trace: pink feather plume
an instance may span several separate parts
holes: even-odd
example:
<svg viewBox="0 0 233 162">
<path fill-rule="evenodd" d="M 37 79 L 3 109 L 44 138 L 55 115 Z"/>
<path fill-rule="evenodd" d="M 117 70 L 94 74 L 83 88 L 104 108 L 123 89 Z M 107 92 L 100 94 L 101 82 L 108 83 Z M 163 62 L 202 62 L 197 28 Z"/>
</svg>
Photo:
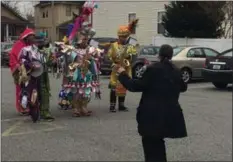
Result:
<svg viewBox="0 0 233 162">
<path fill-rule="evenodd" d="M 70 40 L 74 40 L 73 39 L 77 31 L 80 29 L 83 22 L 83 18 L 84 17 L 80 16 L 76 18 L 75 21 L 74 26 L 70 35 L 68 39 Z"/>
<path fill-rule="evenodd" d="M 76 18 L 74 24 L 74 26 L 70 35 L 68 39 L 69 39 L 69 41 L 73 40 L 74 37 L 76 33 L 81 27 L 83 22 L 86 21 L 87 17 L 91 15 L 93 13 L 95 5 L 95 1 L 87 1 L 82 8 L 82 10 L 81 15 Z"/>
</svg>

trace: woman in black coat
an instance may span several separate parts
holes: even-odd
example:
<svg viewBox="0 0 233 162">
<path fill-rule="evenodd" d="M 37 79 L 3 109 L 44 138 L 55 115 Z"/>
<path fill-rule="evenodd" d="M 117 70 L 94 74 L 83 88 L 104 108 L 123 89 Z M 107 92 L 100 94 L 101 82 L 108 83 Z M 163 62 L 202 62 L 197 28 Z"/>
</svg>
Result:
<svg viewBox="0 0 233 162">
<path fill-rule="evenodd" d="M 126 89 L 132 92 L 142 92 L 141 98 L 137 112 L 138 132 L 142 137 L 142 141 L 144 152 L 146 162 L 163 162 L 167 161 L 166 156 L 166 151 L 165 147 L 164 138 L 182 138 L 187 136 L 187 134 L 185 122 L 181 107 L 179 103 L 179 96 L 181 92 L 185 92 L 187 89 L 187 85 L 183 82 L 180 71 L 173 65 L 170 61 L 173 55 L 173 48 L 169 45 L 162 45 L 160 49 L 159 54 L 160 62 L 149 65 L 143 75 L 142 79 L 132 79 L 124 72 L 124 68 L 120 67 L 118 70 L 119 80 L 123 85 Z"/>
</svg>

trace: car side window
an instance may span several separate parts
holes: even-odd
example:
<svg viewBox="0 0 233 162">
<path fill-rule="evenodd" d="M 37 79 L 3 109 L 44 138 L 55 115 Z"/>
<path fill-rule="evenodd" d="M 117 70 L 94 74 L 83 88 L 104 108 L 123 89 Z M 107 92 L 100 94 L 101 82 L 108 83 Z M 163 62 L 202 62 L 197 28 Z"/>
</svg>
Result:
<svg viewBox="0 0 233 162">
<path fill-rule="evenodd" d="M 153 48 L 154 47 L 146 47 L 142 49 L 140 54 L 143 55 L 155 55 L 156 53 Z"/>
<path fill-rule="evenodd" d="M 157 54 L 159 53 L 159 48 L 157 47 L 154 48 L 154 53 Z"/>
<path fill-rule="evenodd" d="M 205 56 L 201 49 L 197 48 L 193 49 L 190 49 L 187 54 L 187 57 L 194 58 L 205 58 Z"/>
<path fill-rule="evenodd" d="M 205 55 L 210 57 L 214 57 L 218 55 L 218 52 L 215 51 L 210 49 L 205 48 L 204 51 Z"/>
</svg>

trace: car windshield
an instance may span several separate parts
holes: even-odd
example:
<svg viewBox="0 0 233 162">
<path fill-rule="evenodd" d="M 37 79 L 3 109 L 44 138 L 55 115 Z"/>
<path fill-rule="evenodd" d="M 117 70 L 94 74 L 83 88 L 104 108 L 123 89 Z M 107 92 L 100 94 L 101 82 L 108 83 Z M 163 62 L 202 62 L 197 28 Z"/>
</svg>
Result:
<svg viewBox="0 0 233 162">
<path fill-rule="evenodd" d="M 3 44 L 2 43 L 1 48 L 2 51 L 12 48 L 13 44 Z"/>
<path fill-rule="evenodd" d="M 145 47 L 137 48 L 137 51 L 140 51 L 140 55 L 157 55 L 159 51 L 159 48 L 161 47 L 151 46 L 143 46 Z"/>
<path fill-rule="evenodd" d="M 4 52 L 9 52 L 13 49 L 11 48 L 7 48 L 9 49 L 5 49 Z"/>
<path fill-rule="evenodd" d="M 233 55 L 233 50 L 229 50 L 229 51 L 224 52 L 221 54 L 220 55 L 224 57 L 232 57 Z"/>
<path fill-rule="evenodd" d="M 185 47 L 174 47 L 173 50 L 173 56 L 174 56 L 181 52 L 184 48 Z"/>
<path fill-rule="evenodd" d="M 103 43 L 114 42 L 118 40 L 115 38 L 94 38 L 92 39 L 100 43 Z"/>
</svg>

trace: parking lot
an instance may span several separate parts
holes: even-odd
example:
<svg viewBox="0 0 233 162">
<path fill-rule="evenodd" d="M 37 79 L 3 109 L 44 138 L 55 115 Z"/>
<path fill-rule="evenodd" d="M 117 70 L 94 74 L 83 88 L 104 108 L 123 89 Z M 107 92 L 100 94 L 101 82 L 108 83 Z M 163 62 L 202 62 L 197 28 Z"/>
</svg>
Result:
<svg viewBox="0 0 233 162">
<path fill-rule="evenodd" d="M 143 161 L 143 152 L 140 137 L 137 132 L 137 127 L 135 118 L 136 110 L 140 97 L 140 93 L 128 93 L 126 101 L 126 106 L 130 107 L 130 112 L 121 112 L 113 114 L 108 112 L 109 101 L 108 77 L 102 77 L 102 100 L 92 100 L 89 106 L 94 113 L 92 117 L 87 117 L 75 118 L 71 117 L 71 111 L 62 111 L 57 108 L 57 95 L 60 87 L 61 81 L 51 77 L 52 94 L 51 101 L 51 110 L 56 119 L 54 122 L 50 123 L 41 122 L 34 125 L 29 118 L 20 116 L 16 113 L 14 108 L 15 102 L 13 81 L 9 69 L 1 68 L 2 77 L 1 82 L 1 111 L 2 155 L 2 161 L 100 161 Z M 210 83 L 198 81 L 190 84 L 187 92 L 181 95 L 180 102 L 182 106 L 186 121 L 188 132 L 188 138 L 176 140 L 168 139 L 166 141 L 167 145 L 168 161 L 232 161 L 232 89 L 231 85 L 225 90 L 218 90 Z"/>
</svg>

